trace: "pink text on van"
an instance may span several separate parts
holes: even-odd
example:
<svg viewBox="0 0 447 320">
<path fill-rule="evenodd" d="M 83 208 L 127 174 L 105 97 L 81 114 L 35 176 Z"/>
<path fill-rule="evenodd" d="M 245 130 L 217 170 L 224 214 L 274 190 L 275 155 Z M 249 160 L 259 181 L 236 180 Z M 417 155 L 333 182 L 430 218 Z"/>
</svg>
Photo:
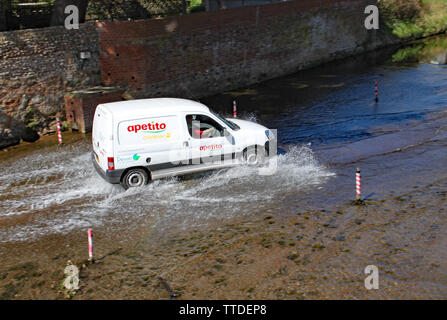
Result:
<svg viewBox="0 0 447 320">
<path fill-rule="evenodd" d="M 127 128 L 129 132 L 134 132 L 136 133 L 141 130 L 162 130 L 166 129 L 166 124 L 164 123 L 158 124 L 160 123 L 150 123 L 148 124 L 144 124 L 140 125 L 140 124 L 128 126 L 128 128 Z"/>
</svg>

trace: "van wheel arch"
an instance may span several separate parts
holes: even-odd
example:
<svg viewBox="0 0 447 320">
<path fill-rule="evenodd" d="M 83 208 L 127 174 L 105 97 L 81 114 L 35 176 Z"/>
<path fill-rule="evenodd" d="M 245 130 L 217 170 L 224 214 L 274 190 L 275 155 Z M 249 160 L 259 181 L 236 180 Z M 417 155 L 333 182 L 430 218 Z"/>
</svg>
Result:
<svg viewBox="0 0 447 320">
<path fill-rule="evenodd" d="M 243 160 L 249 164 L 256 165 L 260 163 L 258 162 L 263 162 L 265 157 L 266 153 L 265 147 L 255 144 L 257 145 L 253 145 L 245 147 L 242 151 L 242 160 Z M 255 151 L 256 159 L 256 163 L 250 163 L 248 157 L 247 152 L 252 150 L 254 149 Z M 258 152 L 261 151 L 261 153 Z"/>
</svg>

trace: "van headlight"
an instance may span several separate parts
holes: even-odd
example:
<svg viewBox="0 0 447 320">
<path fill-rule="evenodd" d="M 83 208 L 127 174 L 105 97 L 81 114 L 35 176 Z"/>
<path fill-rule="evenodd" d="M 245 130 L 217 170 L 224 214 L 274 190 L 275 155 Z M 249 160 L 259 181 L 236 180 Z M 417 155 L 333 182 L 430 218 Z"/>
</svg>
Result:
<svg viewBox="0 0 447 320">
<path fill-rule="evenodd" d="M 275 138 L 273 134 L 270 130 L 266 130 L 265 133 L 266 137 L 270 140 Z"/>
</svg>

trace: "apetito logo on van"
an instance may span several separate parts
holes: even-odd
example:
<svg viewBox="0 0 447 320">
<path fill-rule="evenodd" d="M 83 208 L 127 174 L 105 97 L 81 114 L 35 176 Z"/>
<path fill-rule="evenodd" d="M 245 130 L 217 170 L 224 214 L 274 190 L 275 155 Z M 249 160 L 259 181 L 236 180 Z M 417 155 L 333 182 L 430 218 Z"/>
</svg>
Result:
<svg viewBox="0 0 447 320">
<path fill-rule="evenodd" d="M 224 146 L 221 144 L 217 144 L 213 145 L 210 145 L 200 146 L 200 151 L 213 150 L 220 149 Z"/>
<path fill-rule="evenodd" d="M 149 133 L 160 133 L 165 131 L 166 129 L 166 124 L 164 123 L 158 124 L 160 123 L 154 123 L 152 120 L 152 123 L 145 124 L 139 125 L 141 124 L 127 126 L 129 127 L 126 129 L 130 132 L 134 132 L 136 133 L 141 130 L 144 132 Z"/>
</svg>

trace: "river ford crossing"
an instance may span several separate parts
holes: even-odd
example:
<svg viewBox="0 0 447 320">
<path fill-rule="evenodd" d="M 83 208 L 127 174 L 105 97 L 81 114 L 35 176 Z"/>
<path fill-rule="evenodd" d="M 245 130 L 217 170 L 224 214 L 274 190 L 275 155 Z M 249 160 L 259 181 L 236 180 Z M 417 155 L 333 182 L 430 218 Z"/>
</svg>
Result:
<svg viewBox="0 0 447 320">
<path fill-rule="evenodd" d="M 406 299 L 447 298 L 447 228 L 446 224 L 447 182 L 447 36 L 440 36 L 420 41 L 400 49 L 392 48 L 354 57 L 278 79 L 200 100 L 218 112 L 231 116 L 233 99 L 237 101 L 239 116 L 278 130 L 279 151 L 277 172 L 271 176 L 258 176 L 255 168 L 241 167 L 186 177 L 157 181 L 141 189 L 124 191 L 120 186 L 109 185 L 98 176 L 90 161 L 90 135 L 64 133 L 64 146 L 58 148 L 56 136 L 48 136 L 33 144 L 23 144 L 0 152 L 0 299 L 45 299 L 68 298 L 62 285 L 68 259 L 81 268 L 87 257 L 87 228 L 93 228 L 95 257 L 102 259 L 81 269 L 80 288 L 72 299 L 168 299 L 170 294 L 158 277 L 163 278 L 181 299 Z M 364 288 L 365 268 L 376 264 L 380 273 L 380 289 L 368 291 Z M 365 207 L 350 204 L 355 197 L 355 170 L 361 167 L 363 196 L 367 197 Z M 374 81 L 379 81 L 379 103 L 374 102 Z"/>
</svg>

